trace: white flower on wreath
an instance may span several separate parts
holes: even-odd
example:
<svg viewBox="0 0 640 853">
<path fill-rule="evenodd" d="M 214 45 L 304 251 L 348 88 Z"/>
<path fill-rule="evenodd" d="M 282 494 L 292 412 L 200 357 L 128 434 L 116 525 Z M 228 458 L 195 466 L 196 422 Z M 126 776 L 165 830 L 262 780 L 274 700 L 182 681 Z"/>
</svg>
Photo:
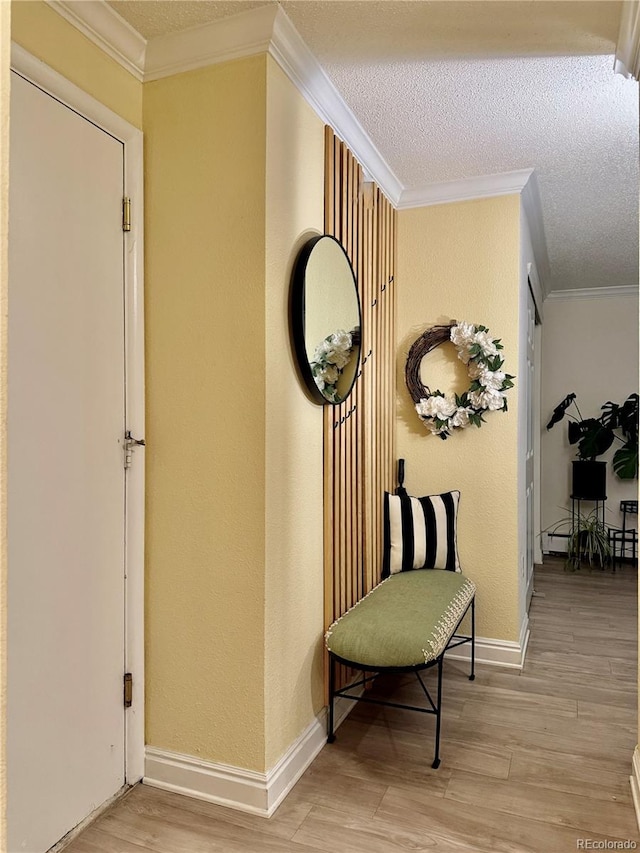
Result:
<svg viewBox="0 0 640 853">
<path fill-rule="evenodd" d="M 477 378 L 480 383 L 486 390 L 497 391 L 501 391 L 506 377 L 505 373 L 501 371 L 491 371 L 483 368 Z"/>
<path fill-rule="evenodd" d="M 461 322 L 451 328 L 449 334 L 451 342 L 456 346 L 460 360 L 466 364 L 473 390 L 469 390 L 458 396 L 435 391 L 420 399 L 415 405 L 416 411 L 429 431 L 445 439 L 457 429 L 463 429 L 473 424 L 478 427 L 483 423 L 482 413 L 486 411 L 506 411 L 506 391 L 513 387 L 513 376 L 506 373 L 501 369 L 504 361 L 499 352 L 502 348 L 500 340 L 491 338 L 487 327 Z"/>
<path fill-rule="evenodd" d="M 458 358 L 467 365 L 471 357 L 469 351 L 475 340 L 475 325 L 462 322 L 451 328 L 450 339 L 458 350 Z"/>
<path fill-rule="evenodd" d="M 503 409 L 506 395 L 499 390 L 487 389 L 483 391 L 474 391 L 469 393 L 469 402 L 474 409 L 496 411 Z"/>
<path fill-rule="evenodd" d="M 469 415 L 473 413 L 473 409 L 466 407 L 458 407 L 457 409 L 451 418 L 451 426 L 459 428 L 464 428 L 468 427 L 470 423 L 469 419 Z"/>
<path fill-rule="evenodd" d="M 473 360 L 469 363 L 468 374 L 470 379 L 478 381 L 485 389 L 498 391 L 502 390 L 503 384 L 506 378 L 506 374 L 502 371 L 491 371 L 483 363 Z"/>
<path fill-rule="evenodd" d="M 416 405 L 416 409 L 421 417 L 437 418 L 444 421 L 447 420 L 456 412 L 457 406 L 453 395 L 442 396 L 438 395 L 434 395 L 423 399 Z"/>
<path fill-rule="evenodd" d="M 456 347 L 469 347 L 474 343 L 475 329 L 475 325 L 468 323 L 462 322 L 452 328 L 451 331 L 450 338 Z"/>
<path fill-rule="evenodd" d="M 491 339 L 486 331 L 477 331 L 473 337 L 473 343 L 477 344 L 480 346 L 482 353 L 485 357 L 490 357 L 498 355 L 498 351 L 492 339 Z"/>
</svg>

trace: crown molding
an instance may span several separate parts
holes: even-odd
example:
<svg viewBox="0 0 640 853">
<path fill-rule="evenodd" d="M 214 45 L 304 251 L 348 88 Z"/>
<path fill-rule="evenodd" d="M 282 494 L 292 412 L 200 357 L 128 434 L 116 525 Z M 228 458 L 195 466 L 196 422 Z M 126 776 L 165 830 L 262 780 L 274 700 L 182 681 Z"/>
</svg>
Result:
<svg viewBox="0 0 640 853">
<path fill-rule="evenodd" d="M 549 292 L 550 282 L 550 266 L 544 229 L 542 207 L 536 173 L 531 169 L 531 173 L 521 192 L 521 203 L 528 226 L 535 263 L 535 272 L 536 284 L 543 301 Z"/>
<path fill-rule="evenodd" d="M 84 0 L 84 2 L 70 2 L 70 0 L 47 0 L 48 5 L 136 78 L 142 82 L 144 72 L 147 41 L 103 0 Z"/>
<path fill-rule="evenodd" d="M 218 63 L 263 53 L 271 55 L 321 119 L 330 125 L 393 204 L 397 204 L 402 190 L 401 184 L 324 71 L 283 10 L 276 6 L 265 6 L 185 31 L 150 40 L 147 46 L 147 58 L 144 75 L 145 82 Z"/>
<path fill-rule="evenodd" d="M 430 184 L 422 188 L 404 189 L 397 205 L 399 210 L 457 202 L 513 194 L 520 194 L 533 174 L 533 168 L 515 171 Z"/>
<path fill-rule="evenodd" d="M 336 133 L 350 149 L 369 177 L 374 180 L 393 205 L 397 206 L 404 190 L 403 186 L 335 87 L 284 11 L 278 7 L 269 53 L 275 60 L 314 110 Z"/>
<path fill-rule="evenodd" d="M 404 189 L 397 206 L 400 210 L 516 194 L 521 195 L 521 200 L 529 228 L 535 261 L 537 278 L 543 298 L 548 291 L 550 268 L 542 215 L 542 208 L 536 175 L 533 168 L 432 184 L 422 188 Z"/>
<path fill-rule="evenodd" d="M 560 290 L 550 292 L 546 297 L 546 301 L 556 302 L 557 301 L 571 301 L 581 299 L 585 299 L 621 297 L 629 298 L 632 297 L 638 298 L 639 294 L 639 289 L 638 285 L 624 285 L 622 286 L 608 286 L 587 288 Z"/>
<path fill-rule="evenodd" d="M 614 71 L 627 78 L 633 78 L 637 80 L 640 78 L 640 4 L 627 0 L 623 4 L 615 56 Z"/>
<path fill-rule="evenodd" d="M 145 82 L 156 80 L 179 73 L 258 54 L 268 52 L 270 46 L 278 8 L 273 6 L 264 6 L 206 24 L 152 39 L 148 41 L 144 77 Z"/>
<path fill-rule="evenodd" d="M 103 0 L 47 0 L 50 6 L 138 79 L 147 82 L 203 67 L 263 53 L 270 54 L 322 120 L 331 126 L 350 149 L 370 178 L 375 181 L 393 205 L 397 205 L 403 191 L 402 185 L 280 6 L 264 6 L 207 24 L 146 41 Z"/>
</svg>

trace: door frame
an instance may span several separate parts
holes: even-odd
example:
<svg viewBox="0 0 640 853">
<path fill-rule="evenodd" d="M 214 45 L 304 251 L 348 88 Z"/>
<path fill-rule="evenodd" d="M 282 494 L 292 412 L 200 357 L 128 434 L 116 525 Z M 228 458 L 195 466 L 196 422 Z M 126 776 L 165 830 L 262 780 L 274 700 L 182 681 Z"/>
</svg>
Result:
<svg viewBox="0 0 640 853">
<path fill-rule="evenodd" d="M 121 142 L 124 148 L 124 194 L 131 198 L 131 231 L 124 234 L 125 352 L 127 429 L 138 439 L 145 436 L 143 241 L 143 135 L 141 131 L 17 44 L 12 42 L 10 68 Z M 143 448 L 139 448 L 127 475 L 125 534 L 125 671 L 133 674 L 133 699 L 131 707 L 125 710 L 125 783 L 131 785 L 144 776 L 144 541 L 145 515 L 145 460 Z"/>
<path fill-rule="evenodd" d="M 534 345 L 534 379 L 533 400 L 534 468 L 534 529 L 536 533 L 534 544 L 534 560 L 535 564 L 541 564 L 543 559 L 541 525 L 542 521 L 541 506 L 542 501 L 541 476 L 541 459 L 542 455 L 541 446 L 541 393 L 542 371 L 542 289 L 537 268 L 535 263 L 529 262 L 527 266 L 527 276 L 535 310 Z"/>
</svg>

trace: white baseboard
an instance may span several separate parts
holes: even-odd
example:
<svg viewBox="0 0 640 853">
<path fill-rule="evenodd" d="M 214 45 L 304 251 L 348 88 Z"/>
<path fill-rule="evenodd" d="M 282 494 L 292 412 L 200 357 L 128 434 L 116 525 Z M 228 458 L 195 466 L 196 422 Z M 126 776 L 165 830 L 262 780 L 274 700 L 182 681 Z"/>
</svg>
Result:
<svg viewBox="0 0 640 853">
<path fill-rule="evenodd" d="M 145 767 L 144 784 L 265 817 L 271 816 L 326 743 L 326 708 L 318 716 L 292 745 L 274 767 L 265 773 L 208 761 L 192 756 L 147 746 L 145 753 Z M 519 642 L 476 637 L 476 663 L 521 669 L 523 664 L 529 637 L 528 617 L 524 617 Z M 336 730 L 354 707 L 355 702 L 341 697 L 336 700 L 335 713 Z M 449 659 L 470 661 L 470 644 L 465 644 L 447 653 Z"/>
<path fill-rule="evenodd" d="M 542 533 L 542 546 L 543 554 L 558 553 L 567 553 L 568 547 L 568 540 L 566 536 L 554 535 L 547 532 Z"/>
<path fill-rule="evenodd" d="M 521 629 L 519 642 L 522 652 L 522 665 L 524 665 L 530 637 L 529 617 L 528 612 L 524 614 Z M 532 586 L 532 595 L 533 593 L 533 584 Z"/>
<path fill-rule="evenodd" d="M 632 775 L 630 776 L 630 780 L 633 802 L 637 821 L 640 829 L 640 755 L 638 745 L 636 745 L 633 756 L 632 767 Z"/>
<path fill-rule="evenodd" d="M 145 752 L 145 774 L 142 780 L 144 784 L 236 809 L 266 816 L 267 810 L 266 774 L 201 760 L 192 756 L 146 746 Z"/>
<path fill-rule="evenodd" d="M 208 761 L 192 756 L 147 746 L 145 752 L 145 767 L 144 784 L 265 817 L 270 817 L 323 747 L 327 740 L 326 727 L 326 708 L 321 713 L 291 746 L 274 767 L 265 773 Z M 335 710 L 335 729 L 342 723 L 355 703 L 346 699 L 337 699 Z"/>
<path fill-rule="evenodd" d="M 528 617 L 526 613 L 521 626 L 520 637 L 518 641 L 508 641 L 476 636 L 475 649 L 475 663 L 492 665 L 510 668 L 522 669 L 524 662 L 529 639 L 529 626 Z M 470 662 L 471 650 L 471 644 L 468 643 L 457 647 L 453 650 L 446 653 L 447 659 Z"/>
<path fill-rule="evenodd" d="M 528 581 L 527 588 L 525 596 L 525 610 L 528 615 L 534 591 L 534 573 L 532 572 Z M 527 621 L 528 623 L 528 616 Z"/>
</svg>

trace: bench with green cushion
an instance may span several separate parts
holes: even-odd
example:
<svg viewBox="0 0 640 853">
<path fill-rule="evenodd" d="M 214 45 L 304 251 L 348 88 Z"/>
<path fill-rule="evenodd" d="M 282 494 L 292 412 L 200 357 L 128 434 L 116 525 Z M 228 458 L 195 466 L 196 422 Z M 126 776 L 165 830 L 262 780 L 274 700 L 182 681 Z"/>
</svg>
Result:
<svg viewBox="0 0 640 853">
<path fill-rule="evenodd" d="M 331 660 L 328 742 L 335 740 L 333 705 L 337 696 L 381 704 L 386 704 L 436 715 L 436 740 L 433 767 L 439 766 L 440 715 L 442 692 L 442 669 L 445 650 L 464 643 L 471 642 L 471 681 L 474 677 L 475 631 L 474 608 L 475 585 L 460 572 L 432 569 L 399 572 L 390 576 L 329 627 L 324 638 Z M 371 676 L 345 688 L 335 689 L 335 663 L 342 663 L 366 672 L 399 671 L 415 671 L 429 703 L 427 708 L 402 705 L 348 692 L 371 680 Z M 438 665 L 438 701 L 433 701 L 420 675 L 420 671 Z M 460 636 L 455 633 L 470 606 L 472 617 L 472 636 Z"/>
</svg>

